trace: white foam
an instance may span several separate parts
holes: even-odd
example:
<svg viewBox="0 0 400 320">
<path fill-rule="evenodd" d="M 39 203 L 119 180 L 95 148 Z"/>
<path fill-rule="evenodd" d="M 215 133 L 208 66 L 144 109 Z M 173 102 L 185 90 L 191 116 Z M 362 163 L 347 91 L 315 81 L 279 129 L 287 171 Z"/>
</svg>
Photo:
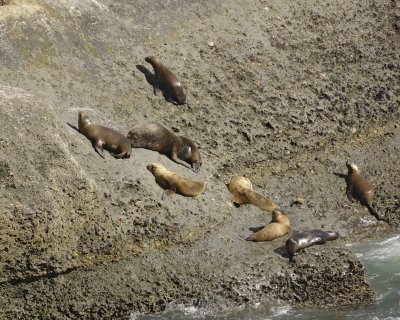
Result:
<svg viewBox="0 0 400 320">
<path fill-rule="evenodd" d="M 400 235 L 398 235 L 379 241 L 377 241 L 361 245 L 354 245 L 354 247 L 359 247 L 360 251 L 355 253 L 357 257 L 361 259 L 366 261 L 371 260 L 378 260 L 383 261 L 396 259 L 396 258 L 400 259 Z"/>
<path fill-rule="evenodd" d="M 274 314 L 270 317 L 272 318 L 279 317 L 277 316 L 287 315 L 291 309 L 290 306 L 286 305 L 282 306 L 277 306 L 271 307 L 271 312 Z"/>
<path fill-rule="evenodd" d="M 384 245 L 386 244 L 397 240 L 400 239 L 400 235 L 395 235 L 397 236 L 394 236 L 390 238 L 386 239 L 379 243 L 379 244 Z"/>
<path fill-rule="evenodd" d="M 147 319 L 167 319 L 170 313 L 177 314 L 179 319 L 183 316 L 188 319 L 197 319 L 213 318 L 211 319 L 229 318 L 231 313 L 235 315 L 231 316 L 236 319 L 237 317 L 236 312 L 244 311 L 248 307 L 257 309 L 261 308 L 262 309 L 264 305 L 260 303 L 255 303 L 252 307 L 244 305 L 241 305 L 236 308 L 225 310 L 221 310 L 217 311 L 206 308 L 200 308 L 193 306 L 188 306 L 173 304 L 169 305 L 164 312 L 159 313 L 152 316 L 150 315 L 146 316 L 146 315 L 139 312 L 131 312 L 129 320 L 134 320 L 141 319 L 143 316 Z M 288 314 L 291 309 L 291 307 L 287 305 L 275 305 L 267 308 L 263 313 L 270 314 L 263 320 L 267 320 L 282 316 L 288 315 Z"/>
</svg>

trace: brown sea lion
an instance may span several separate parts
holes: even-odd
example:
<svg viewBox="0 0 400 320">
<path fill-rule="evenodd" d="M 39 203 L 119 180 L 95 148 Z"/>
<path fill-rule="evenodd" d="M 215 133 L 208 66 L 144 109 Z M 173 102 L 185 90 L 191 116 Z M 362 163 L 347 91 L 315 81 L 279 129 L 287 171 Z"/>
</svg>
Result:
<svg viewBox="0 0 400 320">
<path fill-rule="evenodd" d="M 145 58 L 146 62 L 150 63 L 153 67 L 155 74 L 155 80 L 154 93 L 156 94 L 157 90 L 156 86 L 162 91 L 168 102 L 176 104 L 184 104 L 186 100 L 186 96 L 184 93 L 183 88 L 180 82 L 174 74 L 165 66 L 157 59 L 153 56 L 149 56 Z"/>
<path fill-rule="evenodd" d="M 249 236 L 246 240 L 253 241 L 270 241 L 280 237 L 291 232 L 291 228 L 289 219 L 285 213 L 281 210 L 275 209 L 272 213 L 272 218 L 271 222 L 262 229 L 260 231 L 256 232 Z"/>
<path fill-rule="evenodd" d="M 132 150 L 129 140 L 125 136 L 118 132 L 110 128 L 99 125 L 92 123 L 87 115 L 82 112 L 79 112 L 78 119 L 78 128 L 80 132 L 88 138 L 92 143 L 95 149 L 102 158 L 104 158 L 104 153 L 103 148 L 109 151 L 112 156 L 116 158 L 129 158 Z"/>
<path fill-rule="evenodd" d="M 234 197 L 234 202 L 239 205 L 250 204 L 254 205 L 258 207 L 262 210 L 271 212 L 278 207 L 271 199 L 265 197 L 252 189 L 252 184 L 250 180 L 245 177 L 238 176 L 231 179 L 231 181 L 227 185 L 228 189 Z"/>
<path fill-rule="evenodd" d="M 290 260 L 295 255 L 297 255 L 299 251 L 310 246 L 318 244 L 319 245 L 324 244 L 328 241 L 335 240 L 339 238 L 339 233 L 331 231 L 325 231 L 314 229 L 315 230 L 310 230 L 302 232 L 295 232 L 290 236 L 286 242 L 286 249 L 289 254 Z"/>
<path fill-rule="evenodd" d="M 378 213 L 371 205 L 373 199 L 374 193 L 374 188 L 370 183 L 361 173 L 360 169 L 353 163 L 349 163 L 347 160 L 346 164 L 348 171 L 346 178 L 347 187 L 346 192 L 348 198 L 351 202 L 355 198 L 363 205 L 367 207 L 372 215 L 373 215 L 379 220 L 388 221 L 381 217 Z"/>
<path fill-rule="evenodd" d="M 182 136 L 178 136 L 166 128 L 156 123 L 145 124 L 137 125 L 128 132 L 127 136 L 131 143 L 131 146 L 135 148 L 143 148 L 156 151 L 167 156 L 172 160 L 189 168 L 196 172 L 199 172 L 202 162 L 200 153 L 195 144 L 190 140 Z"/>
<path fill-rule="evenodd" d="M 155 177 L 155 179 L 158 185 L 165 190 L 162 196 L 162 199 L 171 194 L 176 193 L 188 197 L 194 197 L 200 195 L 205 189 L 205 183 L 197 180 L 190 179 L 180 176 L 173 172 L 169 171 L 161 164 L 154 163 L 148 165 L 147 168 Z"/>
</svg>

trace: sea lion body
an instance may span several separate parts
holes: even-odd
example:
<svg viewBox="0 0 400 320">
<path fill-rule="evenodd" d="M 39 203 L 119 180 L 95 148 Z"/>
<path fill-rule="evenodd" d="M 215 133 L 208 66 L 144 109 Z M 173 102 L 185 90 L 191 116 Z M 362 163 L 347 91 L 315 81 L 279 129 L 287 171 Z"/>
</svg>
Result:
<svg viewBox="0 0 400 320">
<path fill-rule="evenodd" d="M 346 178 L 347 187 L 346 192 L 349 201 L 353 201 L 353 199 L 357 199 L 360 203 L 368 208 L 371 214 L 372 214 L 379 220 L 387 221 L 378 214 L 378 212 L 371 206 L 374 195 L 374 189 L 370 182 L 362 175 L 360 169 L 353 163 L 349 163 L 347 160 L 346 164 L 348 171 Z"/>
<path fill-rule="evenodd" d="M 103 148 L 107 150 L 116 158 L 129 158 L 132 150 L 130 142 L 125 136 L 113 129 L 92 123 L 87 115 L 82 112 L 79 112 L 78 117 L 78 127 L 79 131 L 87 137 L 92 143 L 94 147 L 101 157 L 104 158 L 103 152 Z"/>
<path fill-rule="evenodd" d="M 162 198 L 164 199 L 167 194 L 176 193 L 188 197 L 194 197 L 200 195 L 205 189 L 205 183 L 201 181 L 189 179 L 178 175 L 175 172 L 168 171 L 162 164 L 155 163 L 147 165 L 147 169 L 153 174 L 158 185 L 165 190 Z"/>
<path fill-rule="evenodd" d="M 254 205 L 258 207 L 262 210 L 271 212 L 279 207 L 270 199 L 253 190 L 251 181 L 245 177 L 238 176 L 231 179 L 231 181 L 227 185 L 228 189 L 234 197 L 234 202 L 240 205 L 250 204 Z"/>
<path fill-rule="evenodd" d="M 291 228 L 289 219 L 285 213 L 281 210 L 275 209 L 272 213 L 272 218 L 271 222 L 258 232 L 252 234 L 245 240 L 254 241 L 271 241 L 282 236 L 291 232 Z"/>
<path fill-rule="evenodd" d="M 286 249 L 290 257 L 297 255 L 299 251 L 304 249 L 310 246 L 318 244 L 319 245 L 324 244 L 328 241 L 335 240 L 339 238 L 339 233 L 331 231 L 324 231 L 316 229 L 302 232 L 294 232 L 289 238 L 286 242 Z"/>
<path fill-rule="evenodd" d="M 163 91 L 164 94 L 168 101 L 177 104 L 184 104 L 186 100 L 186 96 L 184 93 L 182 85 L 175 75 L 165 66 L 157 59 L 153 56 L 145 57 L 145 61 L 151 64 L 154 70 L 155 74 L 155 78 L 156 86 Z M 154 88 L 155 93 L 157 88 Z"/>
<path fill-rule="evenodd" d="M 131 147 L 138 148 L 144 148 L 158 152 L 167 156 L 172 160 L 187 167 L 192 168 L 192 171 L 199 172 L 202 162 L 200 153 L 196 145 L 189 139 L 182 136 L 178 136 L 166 128 L 156 123 L 140 124 L 136 126 L 129 131 L 127 137 L 130 141 Z"/>
<path fill-rule="evenodd" d="M 362 175 L 360 170 L 355 164 L 346 162 L 346 165 L 348 169 L 348 174 L 346 179 L 347 185 L 347 189 L 346 191 L 350 201 L 354 198 L 360 201 L 361 204 L 366 206 L 371 203 L 374 195 L 374 188 L 366 178 Z"/>
</svg>

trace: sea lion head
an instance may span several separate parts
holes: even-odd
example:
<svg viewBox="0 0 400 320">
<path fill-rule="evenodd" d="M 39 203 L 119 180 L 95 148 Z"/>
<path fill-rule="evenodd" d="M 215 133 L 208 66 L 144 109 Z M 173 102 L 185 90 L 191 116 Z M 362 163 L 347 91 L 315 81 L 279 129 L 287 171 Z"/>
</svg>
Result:
<svg viewBox="0 0 400 320">
<path fill-rule="evenodd" d="M 157 175 L 161 173 L 166 170 L 164 166 L 162 164 L 156 163 L 152 163 L 147 166 L 147 168 L 153 175 Z"/>
<path fill-rule="evenodd" d="M 231 193 L 236 191 L 238 189 L 252 189 L 252 183 L 250 179 L 245 177 L 239 176 L 235 176 L 237 177 L 232 178 L 230 182 L 227 184 L 226 185 Z"/>
<path fill-rule="evenodd" d="M 290 226 L 290 222 L 288 217 L 283 211 L 279 209 L 276 209 L 272 211 L 272 218 L 271 222 L 277 222 L 286 225 Z"/>
<path fill-rule="evenodd" d="M 334 240 L 338 239 L 340 235 L 339 234 L 338 232 L 330 231 L 325 231 L 327 235 L 328 240 Z"/>
<path fill-rule="evenodd" d="M 178 104 L 185 104 L 186 100 L 186 94 L 182 91 L 184 90 L 177 90 L 176 95 L 176 100 Z"/>
<path fill-rule="evenodd" d="M 279 222 L 281 220 L 282 216 L 286 215 L 281 211 L 282 210 L 276 209 L 272 212 L 272 220 L 275 222 Z"/>
<path fill-rule="evenodd" d="M 360 171 L 357 165 L 353 163 L 349 163 L 348 159 L 346 162 L 346 167 L 347 165 L 348 171 L 349 173 L 358 172 Z"/>
<path fill-rule="evenodd" d="M 156 56 L 154 56 L 150 55 L 152 56 L 147 56 L 145 59 L 145 61 L 151 64 L 157 63 L 159 61 L 154 57 Z"/>
<path fill-rule="evenodd" d="M 91 122 L 89 118 L 85 113 L 81 112 L 79 112 L 78 117 L 78 128 L 81 133 L 82 131 L 82 129 L 87 126 L 91 124 Z"/>
<path fill-rule="evenodd" d="M 200 153 L 196 147 L 192 147 L 191 154 L 191 163 L 193 171 L 194 171 L 197 173 L 199 172 L 202 164 L 202 161 Z"/>
<path fill-rule="evenodd" d="M 198 149 L 194 143 L 190 140 L 186 138 L 181 136 L 184 145 L 181 149 L 178 155 L 179 158 L 187 162 L 191 165 L 193 172 L 194 170 L 197 174 L 199 172 L 202 164 L 202 161 L 200 153 Z"/>
</svg>

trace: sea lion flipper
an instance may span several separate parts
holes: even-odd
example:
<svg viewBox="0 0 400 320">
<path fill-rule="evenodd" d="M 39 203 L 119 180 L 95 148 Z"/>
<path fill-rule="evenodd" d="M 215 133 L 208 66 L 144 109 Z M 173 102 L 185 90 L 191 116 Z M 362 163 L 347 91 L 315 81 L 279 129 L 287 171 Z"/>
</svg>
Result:
<svg viewBox="0 0 400 320">
<path fill-rule="evenodd" d="M 191 168 L 191 166 L 187 163 L 179 158 L 176 153 L 177 152 L 172 152 L 171 160 L 172 160 L 177 163 L 181 164 L 188 168 Z"/>
<path fill-rule="evenodd" d="M 110 154 L 115 158 L 117 159 L 126 158 L 124 157 L 128 158 L 131 156 L 124 151 L 122 151 L 122 152 L 118 154 L 110 152 Z"/>
<path fill-rule="evenodd" d="M 113 156 L 113 157 L 118 159 L 123 157 L 124 153 L 117 154 L 110 152 L 111 156 Z"/>
<path fill-rule="evenodd" d="M 171 103 L 175 105 L 176 105 L 180 104 L 172 98 L 169 94 L 165 94 L 165 99 L 166 97 L 167 102 Z"/>
<path fill-rule="evenodd" d="M 163 193 L 162 197 L 160 198 L 163 200 L 164 200 L 169 196 L 175 193 L 175 191 L 171 189 L 166 189 Z"/>
<path fill-rule="evenodd" d="M 346 195 L 347 195 L 349 201 L 352 202 L 354 201 L 353 192 L 353 188 L 349 187 L 348 187 L 346 191 Z"/>
<path fill-rule="evenodd" d="M 367 205 L 366 205 L 369 211 L 372 215 L 374 215 L 377 220 L 387 222 L 388 224 L 388 220 L 387 219 L 382 217 L 371 205 L 372 204 L 367 203 Z"/>
<path fill-rule="evenodd" d="M 103 142 L 101 140 L 97 140 L 95 144 L 94 142 L 94 147 L 97 153 L 104 159 L 105 159 L 104 155 Z"/>
<path fill-rule="evenodd" d="M 252 236 L 254 235 L 251 235 L 243 239 L 246 241 L 250 241 L 257 242 L 257 240 Z"/>
<path fill-rule="evenodd" d="M 155 83 L 153 86 L 154 95 L 157 95 L 161 90 Z"/>
</svg>

